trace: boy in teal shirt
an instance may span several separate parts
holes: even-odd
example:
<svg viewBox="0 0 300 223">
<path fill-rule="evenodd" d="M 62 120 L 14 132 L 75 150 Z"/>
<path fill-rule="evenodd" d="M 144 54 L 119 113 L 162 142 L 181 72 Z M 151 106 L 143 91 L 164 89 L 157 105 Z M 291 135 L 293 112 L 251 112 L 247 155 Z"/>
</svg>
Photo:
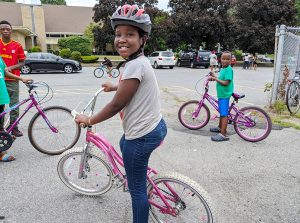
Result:
<svg viewBox="0 0 300 223">
<path fill-rule="evenodd" d="M 6 69 L 6 66 L 0 55 L 0 114 L 3 112 L 5 104 L 9 104 L 10 102 L 9 96 L 7 90 L 4 78 L 5 76 L 11 78 L 18 80 L 20 80 L 25 83 L 26 82 L 31 81 L 31 79 L 25 78 L 20 77 L 13 74 Z M 13 156 L 9 156 L 9 155 L 3 152 L 0 152 L 0 162 L 7 162 L 11 161 L 15 159 Z M 0 129 L 0 131 L 4 131 L 4 129 Z M 3 116 L 0 120 L 0 121 L 4 118 Z"/>
<path fill-rule="evenodd" d="M 229 139 L 227 135 L 227 128 L 228 120 L 229 106 L 230 98 L 232 95 L 234 86 L 233 81 L 233 70 L 230 64 L 231 64 L 231 53 L 229 52 L 224 52 L 221 57 L 222 70 L 221 70 L 218 78 L 214 76 L 211 77 L 211 80 L 217 82 L 216 85 L 217 92 L 218 102 L 220 117 L 219 122 L 219 126 L 214 128 L 211 128 L 210 131 L 218 133 L 218 134 L 211 137 L 212 141 L 217 141 L 217 142 L 230 140 Z"/>
</svg>

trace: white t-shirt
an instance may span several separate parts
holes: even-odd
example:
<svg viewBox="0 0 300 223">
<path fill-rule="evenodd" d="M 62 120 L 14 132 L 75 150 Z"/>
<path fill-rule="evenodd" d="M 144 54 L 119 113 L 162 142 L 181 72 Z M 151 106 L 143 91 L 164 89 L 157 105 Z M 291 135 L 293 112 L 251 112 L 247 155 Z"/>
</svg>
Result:
<svg viewBox="0 0 300 223">
<path fill-rule="evenodd" d="M 217 55 L 213 53 L 211 54 L 210 55 L 210 64 L 211 66 L 218 65 L 217 59 Z"/>
<path fill-rule="evenodd" d="M 154 71 L 148 59 L 144 56 L 140 56 L 132 61 L 127 62 L 125 66 L 123 71 L 121 80 L 136 78 L 140 81 L 139 87 L 131 100 L 125 107 L 122 111 L 124 116 L 123 117 L 123 126 L 125 137 L 127 140 L 139 138 L 147 134 L 153 130 L 158 124 L 162 118 L 160 100 L 160 96 L 159 89 Z"/>
</svg>

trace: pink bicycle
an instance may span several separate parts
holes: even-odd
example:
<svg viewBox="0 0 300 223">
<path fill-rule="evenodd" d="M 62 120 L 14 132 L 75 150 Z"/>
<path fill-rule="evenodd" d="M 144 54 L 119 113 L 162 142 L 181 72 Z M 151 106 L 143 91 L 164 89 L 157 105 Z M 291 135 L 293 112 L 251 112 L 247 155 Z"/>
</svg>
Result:
<svg viewBox="0 0 300 223">
<path fill-rule="evenodd" d="M 98 133 L 94 133 L 91 126 L 87 126 L 86 143 L 83 148 L 75 148 L 67 151 L 61 155 L 57 167 L 58 174 L 63 183 L 69 188 L 74 191 L 84 195 L 91 196 L 101 195 L 107 192 L 113 187 L 118 188 L 123 187 L 124 191 L 127 191 L 127 182 L 126 177 L 120 169 L 124 167 L 122 158 L 108 141 Z M 196 223 L 213 223 L 213 218 L 210 200 L 206 191 L 194 181 L 183 175 L 176 173 L 166 173 L 158 174 L 157 171 L 149 167 L 147 175 L 147 181 L 148 183 L 147 190 L 150 206 L 150 216 L 153 221 L 157 223 L 177 222 Z M 89 106 L 91 109 L 89 114 L 92 115 L 94 110 L 96 100 L 98 95 L 104 89 L 99 89 L 84 109 L 83 114 Z M 77 112 L 73 110 L 73 115 L 76 116 Z"/>
<path fill-rule="evenodd" d="M 233 124 L 236 132 L 240 137 L 247 141 L 253 142 L 257 142 L 263 140 L 270 134 L 272 127 L 272 123 L 270 118 L 268 114 L 262 109 L 256 106 L 252 106 L 244 107 L 240 109 L 236 107 L 235 103 L 240 99 L 246 96 L 233 93 L 233 100 L 229 108 L 229 117 L 228 115 L 229 124 Z M 206 76 L 206 80 L 204 82 L 204 87 L 205 91 L 202 98 L 198 101 L 199 100 L 192 100 L 185 103 L 181 106 L 178 113 L 178 117 L 181 124 L 187 128 L 194 130 L 200 129 L 206 126 L 210 119 L 210 111 L 208 107 L 204 102 L 206 99 L 218 113 L 219 112 L 218 105 L 218 100 L 208 93 L 209 89 L 209 79 L 211 72 Z"/>
</svg>

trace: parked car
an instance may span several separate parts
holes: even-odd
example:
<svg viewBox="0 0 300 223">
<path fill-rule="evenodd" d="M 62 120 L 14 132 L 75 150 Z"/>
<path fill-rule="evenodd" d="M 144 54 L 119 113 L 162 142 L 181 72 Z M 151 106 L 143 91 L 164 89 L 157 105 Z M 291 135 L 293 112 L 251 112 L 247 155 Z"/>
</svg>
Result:
<svg viewBox="0 0 300 223">
<path fill-rule="evenodd" d="M 157 51 L 152 53 L 148 56 L 148 58 L 152 66 L 156 69 L 163 67 L 168 67 L 172 70 L 176 63 L 176 57 L 175 57 L 173 52 L 169 51 Z"/>
<path fill-rule="evenodd" d="M 32 72 L 33 71 L 55 71 L 53 70 L 63 71 L 66 73 L 71 73 L 75 71 L 79 71 L 82 70 L 81 64 L 77 61 L 69 59 L 65 59 L 50 53 L 42 53 L 38 52 L 40 53 L 31 53 L 27 54 L 25 61 L 25 65 L 21 68 L 21 72 L 24 74 L 28 74 Z"/>
<path fill-rule="evenodd" d="M 212 52 L 204 50 L 200 50 L 198 51 L 189 51 L 181 52 L 179 53 L 179 57 L 177 63 L 178 66 L 188 66 L 192 68 L 194 68 L 198 66 L 203 66 L 207 69 L 210 65 L 210 59 L 209 57 L 211 53 Z"/>
<path fill-rule="evenodd" d="M 218 52 L 220 53 L 216 53 L 218 62 L 219 69 L 220 68 L 222 67 L 221 62 L 221 58 L 222 52 Z M 234 54 L 231 54 L 231 66 L 233 67 L 236 63 L 236 58 Z"/>
</svg>

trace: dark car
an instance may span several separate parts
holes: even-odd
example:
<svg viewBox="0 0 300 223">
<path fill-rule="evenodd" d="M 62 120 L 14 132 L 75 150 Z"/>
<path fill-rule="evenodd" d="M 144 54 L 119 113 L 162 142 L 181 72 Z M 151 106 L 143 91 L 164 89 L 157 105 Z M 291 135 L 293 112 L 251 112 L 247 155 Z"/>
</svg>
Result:
<svg viewBox="0 0 300 223">
<path fill-rule="evenodd" d="M 77 61 L 69 59 L 65 59 L 50 53 L 28 53 L 25 60 L 25 65 L 21 68 L 21 72 L 24 74 L 28 74 L 32 72 L 33 71 L 63 71 L 66 73 L 71 73 L 74 71 L 79 71 L 82 69 L 81 64 Z"/>
<path fill-rule="evenodd" d="M 210 65 L 210 59 L 209 57 L 211 53 L 210 51 L 202 50 L 198 50 L 200 51 L 195 51 L 183 52 L 179 53 L 179 56 L 177 64 L 179 66 L 188 66 L 192 68 L 194 68 L 198 66 L 203 66 L 207 69 Z"/>
</svg>

